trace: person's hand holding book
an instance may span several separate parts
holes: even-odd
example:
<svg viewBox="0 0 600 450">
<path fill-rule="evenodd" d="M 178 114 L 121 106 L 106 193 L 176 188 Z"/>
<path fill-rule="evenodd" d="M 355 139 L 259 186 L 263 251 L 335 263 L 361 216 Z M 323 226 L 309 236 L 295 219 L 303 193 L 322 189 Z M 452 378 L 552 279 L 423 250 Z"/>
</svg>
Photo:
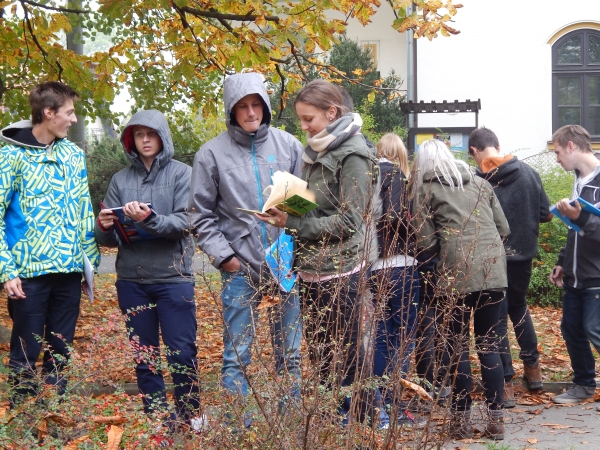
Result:
<svg viewBox="0 0 600 450">
<path fill-rule="evenodd" d="M 564 216 L 568 216 L 572 221 L 578 219 L 582 209 L 581 206 L 577 200 L 572 201 L 566 198 L 561 200 L 556 204 L 558 211 Z"/>
<path fill-rule="evenodd" d="M 145 219 L 149 214 L 150 216 L 151 211 L 150 207 L 144 203 L 136 201 L 126 203 L 123 207 L 123 210 L 126 215 L 132 218 L 135 222 L 139 222 Z"/>
<path fill-rule="evenodd" d="M 271 225 L 275 227 L 282 228 L 286 226 L 288 215 L 287 213 L 273 206 L 269 211 L 270 215 L 255 214 L 256 217 L 262 221 Z"/>
<path fill-rule="evenodd" d="M 102 209 L 99 214 L 98 218 L 97 219 L 98 223 L 101 227 L 103 230 L 107 230 L 113 227 L 114 225 L 115 216 L 111 209 Z"/>
</svg>

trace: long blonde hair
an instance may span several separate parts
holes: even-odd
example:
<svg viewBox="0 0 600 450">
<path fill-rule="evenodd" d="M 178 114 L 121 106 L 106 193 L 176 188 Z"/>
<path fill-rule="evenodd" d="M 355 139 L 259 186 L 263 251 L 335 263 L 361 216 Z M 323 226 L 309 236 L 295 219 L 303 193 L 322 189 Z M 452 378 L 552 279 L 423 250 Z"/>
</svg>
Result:
<svg viewBox="0 0 600 450">
<path fill-rule="evenodd" d="M 425 141 L 421 144 L 412 164 L 411 176 L 409 184 L 409 194 L 413 199 L 423 182 L 423 175 L 427 172 L 433 170 L 439 181 L 442 177 L 448 186 L 449 185 L 451 190 L 459 189 L 463 190 L 463 182 L 459 167 L 463 167 L 471 174 L 469 167 L 466 162 L 456 159 L 452 153 L 444 143 L 438 140 L 433 139 Z"/>
<path fill-rule="evenodd" d="M 381 137 L 381 138 L 377 144 L 377 156 L 380 158 L 384 158 L 394 163 L 398 164 L 401 170 L 407 178 L 409 175 L 409 171 L 407 151 L 402 139 L 394 133 L 388 133 Z"/>
</svg>

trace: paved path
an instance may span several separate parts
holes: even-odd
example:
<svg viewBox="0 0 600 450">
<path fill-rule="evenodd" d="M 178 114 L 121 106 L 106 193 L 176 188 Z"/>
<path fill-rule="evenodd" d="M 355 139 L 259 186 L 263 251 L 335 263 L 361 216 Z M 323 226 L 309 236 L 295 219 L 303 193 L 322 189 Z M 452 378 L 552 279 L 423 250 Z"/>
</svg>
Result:
<svg viewBox="0 0 600 450">
<path fill-rule="evenodd" d="M 600 414 L 595 407 L 600 403 L 589 403 L 575 406 L 549 405 L 525 406 L 518 405 L 514 409 L 506 411 L 505 424 L 506 433 L 504 441 L 498 442 L 497 448 L 509 449 L 564 450 L 584 449 L 595 450 L 600 449 Z M 453 449 L 489 450 L 494 442 L 490 440 L 483 438 L 470 441 L 449 442 L 444 448 Z M 483 424 L 475 426 L 481 429 Z"/>
<path fill-rule="evenodd" d="M 207 256 L 203 253 L 199 253 L 194 256 L 194 267 L 196 273 L 202 273 L 204 272 L 213 273 L 218 271 L 209 263 Z M 101 274 L 115 273 L 115 268 L 116 254 L 104 254 L 101 258 L 101 262 L 97 272 Z"/>
</svg>

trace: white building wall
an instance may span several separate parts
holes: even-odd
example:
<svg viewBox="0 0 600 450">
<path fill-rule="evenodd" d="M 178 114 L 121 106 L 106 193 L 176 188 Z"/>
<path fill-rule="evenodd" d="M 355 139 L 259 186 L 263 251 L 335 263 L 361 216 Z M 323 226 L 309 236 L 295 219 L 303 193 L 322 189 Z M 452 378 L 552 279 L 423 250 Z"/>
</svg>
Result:
<svg viewBox="0 0 600 450">
<path fill-rule="evenodd" d="M 418 99 L 426 101 L 481 99 L 482 107 L 479 117 L 479 126 L 485 125 L 496 132 L 504 152 L 512 152 L 520 149 L 533 153 L 545 150 L 552 134 L 552 96 L 551 89 L 552 73 L 551 46 L 548 42 L 552 35 L 569 24 L 594 18 L 600 21 L 600 0 L 549 0 L 509 1 L 501 4 L 488 0 L 464 0 L 455 24 L 462 34 L 448 38 L 438 38 L 431 42 L 420 39 L 418 43 Z M 473 124 L 472 114 L 430 114 L 419 116 L 419 126 L 468 126 Z"/>
<path fill-rule="evenodd" d="M 393 68 L 396 73 L 402 80 L 406 80 L 406 40 L 404 34 L 397 31 L 392 28 L 392 24 L 395 18 L 393 11 L 387 2 L 382 1 L 381 6 L 371 18 L 372 22 L 364 28 L 357 20 L 350 20 L 348 25 L 346 34 L 348 38 L 357 42 L 361 45 L 368 44 L 376 44 L 378 49 L 377 56 L 377 68 L 380 72 L 381 77 L 386 77 Z M 343 16 L 338 14 L 331 17 L 343 19 Z"/>
</svg>

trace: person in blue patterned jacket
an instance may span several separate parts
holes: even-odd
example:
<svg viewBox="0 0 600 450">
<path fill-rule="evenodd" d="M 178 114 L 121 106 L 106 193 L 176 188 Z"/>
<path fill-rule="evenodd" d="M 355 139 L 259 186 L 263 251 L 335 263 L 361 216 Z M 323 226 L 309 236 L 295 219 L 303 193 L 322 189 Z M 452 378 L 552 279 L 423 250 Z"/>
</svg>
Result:
<svg viewBox="0 0 600 450">
<path fill-rule="evenodd" d="M 42 347 L 38 336 L 42 336 L 48 345 L 43 357 L 42 373 L 44 383 L 57 386 L 59 392 L 63 392 L 66 384 L 61 372 L 68 358 L 68 347 L 73 340 L 80 307 L 82 287 L 87 290 L 87 283 L 82 282 L 85 256 L 96 269 L 101 259 L 94 237 L 94 217 L 89 192 L 84 151 L 66 138 L 70 126 L 77 122 L 73 103 L 80 97 L 71 87 L 58 82 L 46 82 L 34 87 L 29 96 L 32 118 L 18 122 L 3 129 L 0 138 L 5 144 L 0 150 L 0 277 L 8 296 L 8 310 L 13 322 L 9 357 L 10 379 L 14 389 L 11 394 L 11 406 L 21 400 L 24 395 L 36 395 L 35 364 Z"/>
</svg>

